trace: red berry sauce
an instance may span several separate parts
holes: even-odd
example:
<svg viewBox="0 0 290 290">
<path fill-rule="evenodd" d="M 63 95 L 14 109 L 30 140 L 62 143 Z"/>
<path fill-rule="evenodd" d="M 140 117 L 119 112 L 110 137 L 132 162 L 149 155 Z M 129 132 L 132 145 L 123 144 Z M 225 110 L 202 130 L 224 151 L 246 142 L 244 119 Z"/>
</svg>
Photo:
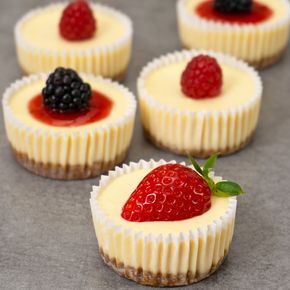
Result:
<svg viewBox="0 0 290 290">
<path fill-rule="evenodd" d="M 28 105 L 29 112 L 34 118 L 43 123 L 54 126 L 63 127 L 68 127 L 79 126 L 89 124 L 94 122 L 99 121 L 109 116 L 113 106 L 113 102 L 107 97 L 101 93 L 93 90 L 89 107 L 85 110 L 80 112 L 66 113 L 62 113 L 54 112 L 45 107 L 42 102 L 42 95 L 40 94 L 31 99 Z"/>
<path fill-rule="evenodd" d="M 222 13 L 214 9 L 214 5 L 213 0 L 208 0 L 201 3 L 197 6 L 196 11 L 199 16 L 208 20 L 224 22 L 225 23 L 249 24 L 257 24 L 265 21 L 273 15 L 273 11 L 267 6 L 256 1 L 253 2 L 253 6 L 251 11 L 247 13 Z"/>
</svg>

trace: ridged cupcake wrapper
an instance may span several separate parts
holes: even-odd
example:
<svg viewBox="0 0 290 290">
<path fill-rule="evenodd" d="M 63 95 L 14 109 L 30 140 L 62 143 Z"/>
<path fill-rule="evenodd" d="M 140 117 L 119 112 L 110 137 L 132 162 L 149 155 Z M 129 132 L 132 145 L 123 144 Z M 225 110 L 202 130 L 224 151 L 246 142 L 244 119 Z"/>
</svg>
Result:
<svg viewBox="0 0 290 290">
<path fill-rule="evenodd" d="M 14 115 L 9 105 L 9 100 L 14 93 L 26 86 L 40 80 L 46 80 L 47 75 L 43 74 L 26 77 L 12 84 L 5 92 L 3 98 L 3 106 L 7 137 L 18 159 L 24 166 L 38 174 L 50 177 L 64 179 L 85 178 L 97 175 L 122 161 L 129 147 L 131 141 L 134 123 L 136 108 L 136 102 L 135 98 L 127 88 L 110 80 L 90 75 L 81 75 L 89 81 L 90 79 L 102 83 L 106 83 L 116 88 L 125 96 L 128 103 L 128 108 L 122 117 L 113 121 L 107 125 L 97 125 L 92 127 L 86 128 L 79 127 L 78 131 L 71 131 L 70 128 L 55 132 L 51 129 L 31 126 L 21 121 L 18 117 Z"/>
<path fill-rule="evenodd" d="M 93 9 L 99 10 L 104 12 L 119 20 L 124 29 L 124 35 L 120 37 L 110 44 L 99 46 L 92 48 L 83 48 L 71 50 L 62 49 L 58 50 L 54 49 L 43 49 L 29 43 L 24 39 L 21 33 L 21 27 L 25 22 L 41 12 L 52 10 L 59 7 L 60 9 L 64 7 L 65 3 L 59 3 L 55 4 L 51 4 L 43 8 L 34 9 L 22 17 L 15 26 L 15 39 L 19 63 L 25 73 L 49 72 L 58 66 L 69 67 L 75 69 L 80 72 L 90 73 L 119 80 L 123 78 L 130 60 L 132 47 L 133 28 L 132 23 L 128 16 L 114 9 L 104 5 L 91 3 Z"/>
<path fill-rule="evenodd" d="M 285 7 L 285 16 L 275 22 L 266 22 L 259 24 L 231 24 L 208 20 L 200 17 L 187 9 L 186 4 L 187 0 L 179 0 L 177 3 L 177 14 L 180 38 L 183 44 L 186 48 L 205 49 L 218 51 L 230 54 L 236 57 L 244 60 L 258 68 L 263 68 L 275 62 L 285 50 L 289 36 L 290 10 L 290 3 L 286 0 L 279 0 Z"/>
<path fill-rule="evenodd" d="M 206 277 L 214 271 L 219 266 L 229 250 L 233 234 L 237 201 L 235 197 L 230 198 L 227 211 L 216 220 L 205 228 L 193 229 L 187 232 L 181 232 L 177 234 L 156 234 L 137 231 L 124 225 L 119 225 L 109 218 L 98 203 L 98 195 L 103 188 L 112 181 L 120 176 L 124 175 L 139 169 L 152 169 L 159 165 L 168 163 L 163 160 L 156 162 L 153 159 L 148 162 L 142 160 L 137 163 L 131 163 L 120 167 L 116 167 L 114 171 L 109 171 L 108 176 L 102 176 L 99 185 L 92 188 L 90 203 L 95 229 L 98 242 L 101 253 L 106 263 L 123 276 L 143 284 L 159 286 L 174 286 L 192 283 L 202 279 Z M 216 180 L 221 180 L 221 177 L 215 177 Z M 169 163 L 176 163 L 174 160 Z"/>
<path fill-rule="evenodd" d="M 256 71 L 243 62 L 239 61 L 232 57 L 218 53 L 206 51 L 197 51 L 193 50 L 172 53 L 161 57 L 154 60 L 144 67 L 139 77 L 137 84 L 138 94 L 142 121 L 145 133 L 154 144 L 162 148 L 181 154 L 191 154 L 197 157 L 206 157 L 214 153 L 227 154 L 237 151 L 246 145 L 250 140 L 253 134 L 257 124 L 259 113 L 262 94 L 262 82 Z M 206 111 L 194 112 L 170 107 L 155 100 L 148 92 L 145 85 L 145 79 L 150 73 L 159 68 L 180 61 L 185 60 L 189 61 L 195 56 L 200 54 L 205 54 L 213 56 L 219 61 L 247 72 L 252 78 L 255 84 L 255 92 L 250 101 L 237 107 L 227 110 L 214 111 L 210 112 Z"/>
</svg>

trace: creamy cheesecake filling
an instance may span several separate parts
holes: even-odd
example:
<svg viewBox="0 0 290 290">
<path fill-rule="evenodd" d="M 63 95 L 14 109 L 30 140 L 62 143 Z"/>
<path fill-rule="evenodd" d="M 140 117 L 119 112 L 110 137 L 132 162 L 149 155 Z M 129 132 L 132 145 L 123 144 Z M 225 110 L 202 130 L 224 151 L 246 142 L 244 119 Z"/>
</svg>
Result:
<svg viewBox="0 0 290 290">
<path fill-rule="evenodd" d="M 123 116 L 128 109 L 129 105 L 127 100 L 123 93 L 116 88 L 116 87 L 104 82 L 99 82 L 96 80 L 91 79 L 87 80 L 84 77 L 84 81 L 89 82 L 93 90 L 100 92 L 107 96 L 113 103 L 113 107 L 111 111 L 109 116 L 96 122 L 85 125 L 73 127 L 58 127 L 49 125 L 39 121 L 32 116 L 29 111 L 28 106 L 30 100 L 41 92 L 42 89 L 45 85 L 45 79 L 35 81 L 17 91 L 10 97 L 9 101 L 9 105 L 14 116 L 15 116 L 27 125 L 32 126 L 36 128 L 44 128 L 47 130 L 53 130 L 54 132 L 61 131 L 71 132 L 87 129 L 93 128 L 97 126 L 109 125 L 110 123 L 115 121 Z"/>
<path fill-rule="evenodd" d="M 41 175 L 56 178 L 84 178 L 94 176 L 114 166 L 118 162 L 122 161 L 130 145 L 134 124 L 136 105 L 135 98 L 124 86 L 100 77 L 94 77 L 90 75 L 82 75 L 82 79 L 91 84 L 92 88 L 99 91 L 108 97 L 113 101 L 114 105 L 109 117 L 86 125 L 74 127 L 57 127 L 46 124 L 33 118 L 28 111 L 28 102 L 41 91 L 47 76 L 43 74 L 23 78 L 13 83 L 4 93 L 3 100 L 4 117 L 7 136 L 13 150 L 17 156 L 18 160 L 28 169 Z"/>
<path fill-rule="evenodd" d="M 93 12 L 97 22 L 97 28 L 95 37 L 82 41 L 69 41 L 62 38 L 59 32 L 59 24 L 62 12 L 65 6 L 63 3 L 59 5 L 54 5 L 49 8 L 41 10 L 32 17 L 24 21 L 20 29 L 20 33 L 25 41 L 30 44 L 41 49 L 60 50 L 64 50 L 89 49 L 93 49 L 98 46 L 108 45 L 114 42 L 116 42 L 123 37 L 126 31 L 121 21 L 117 18 L 112 16 L 107 12 L 92 5 Z"/>
<path fill-rule="evenodd" d="M 133 29 L 131 20 L 125 14 L 104 5 L 91 3 L 92 9 L 97 19 L 97 31 L 94 38 L 82 41 L 68 41 L 62 38 L 58 30 L 60 17 L 66 3 L 57 3 L 29 11 L 18 21 L 15 27 L 15 32 L 16 48 L 19 64 L 23 71 L 27 74 L 52 71 L 57 66 L 69 67 L 81 72 L 83 72 L 119 80 L 123 78 L 127 68 L 131 56 Z"/>
<path fill-rule="evenodd" d="M 256 0 L 273 11 L 272 15 L 264 21 L 254 24 L 235 24 L 208 20 L 202 17 L 196 12 L 196 8 L 206 0 L 179 0 L 177 3 L 177 15 L 180 40 L 185 48 L 203 49 L 217 51 L 229 54 L 245 61 L 258 68 L 263 68 L 268 66 L 277 61 L 285 50 L 288 41 L 289 35 L 290 7 L 288 0 Z"/>
<path fill-rule="evenodd" d="M 141 231 L 145 233 L 159 234 L 178 234 L 181 232 L 186 232 L 200 228 L 205 228 L 227 212 L 229 205 L 229 199 L 212 196 L 212 204 L 210 209 L 205 213 L 199 216 L 180 221 L 158 222 L 130 222 L 122 218 L 121 215 L 122 208 L 125 203 L 131 194 L 140 182 L 153 168 L 147 169 L 139 169 L 128 174 L 125 174 L 113 180 L 102 189 L 97 197 L 97 201 L 103 211 L 109 220 L 112 220 L 116 225 L 120 225 L 126 228 L 131 229 L 135 232 Z"/>
<path fill-rule="evenodd" d="M 240 106 L 246 103 L 249 103 L 255 94 L 256 86 L 252 76 L 248 72 L 220 62 L 223 74 L 223 85 L 221 94 L 218 97 L 202 99 L 200 100 L 187 97 L 182 92 L 180 82 L 181 75 L 188 62 L 184 60 L 179 62 L 173 63 L 157 68 L 145 77 L 144 84 L 148 93 L 154 100 L 171 108 L 177 108 L 184 110 L 195 112 L 205 111 L 210 112 L 221 110 L 226 110 Z"/>
<path fill-rule="evenodd" d="M 281 1 L 274 0 L 276 1 L 270 0 L 258 0 L 259 3 L 267 5 L 273 12 L 272 16 L 268 19 L 263 22 L 262 22 L 257 25 L 261 24 L 266 23 L 272 23 L 278 21 L 286 15 L 285 8 Z M 186 5 L 187 8 L 192 14 L 200 4 L 201 3 L 205 1 L 206 0 L 187 0 Z"/>
<path fill-rule="evenodd" d="M 109 171 L 108 175 L 101 177 L 99 185 L 93 188 L 90 201 L 93 220 L 100 250 L 105 262 L 121 275 L 143 284 L 158 286 L 172 286 L 183 285 L 196 282 L 206 277 L 216 270 L 228 252 L 233 235 L 236 209 L 236 197 L 228 198 L 212 198 L 212 206 L 210 210 L 200 216 L 180 221 L 155 222 L 129 222 L 121 217 L 121 209 L 125 202 L 141 180 L 155 167 L 168 163 L 163 160 L 156 162 L 152 159 L 148 162 L 141 160 L 137 163 L 132 163 L 118 167 L 113 171 Z M 220 176 L 214 179 L 221 180 Z"/>
<path fill-rule="evenodd" d="M 235 152 L 247 144 L 253 134 L 257 124 L 262 94 L 262 82 L 256 71 L 244 63 L 233 58 L 222 54 L 203 50 L 194 50 L 188 51 L 184 50 L 165 55 L 150 62 L 143 69 L 137 83 L 142 124 L 146 133 L 155 145 L 185 155 L 189 153 L 196 157 L 206 157 L 214 153 L 227 154 Z M 201 54 L 209 55 L 217 59 L 223 69 L 223 85 L 221 94 L 215 98 L 201 99 L 196 100 L 185 96 L 181 90 L 180 80 L 182 72 L 191 58 Z"/>
</svg>

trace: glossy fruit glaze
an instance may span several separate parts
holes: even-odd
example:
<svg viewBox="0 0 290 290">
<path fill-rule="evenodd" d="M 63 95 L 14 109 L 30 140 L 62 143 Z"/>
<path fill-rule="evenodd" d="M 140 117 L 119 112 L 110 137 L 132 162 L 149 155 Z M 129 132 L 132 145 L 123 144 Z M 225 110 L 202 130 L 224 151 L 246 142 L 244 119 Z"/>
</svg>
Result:
<svg viewBox="0 0 290 290">
<path fill-rule="evenodd" d="M 251 11 L 247 13 L 222 13 L 214 9 L 214 0 L 207 0 L 200 3 L 196 8 L 196 12 L 199 16 L 208 20 L 223 22 L 227 23 L 246 24 L 257 24 L 263 22 L 267 20 L 272 16 L 273 12 L 267 5 L 259 3 L 258 1 L 253 1 L 253 6 Z"/>
<path fill-rule="evenodd" d="M 96 91 L 92 91 L 92 95 L 89 106 L 86 110 L 80 112 L 66 113 L 62 113 L 54 112 L 44 106 L 42 102 L 42 95 L 40 94 L 31 99 L 28 105 L 29 112 L 33 117 L 39 121 L 48 125 L 62 127 L 68 127 L 79 126 L 88 124 L 99 121 L 109 116 L 113 106 L 113 103 L 108 97 L 101 93 Z"/>
</svg>

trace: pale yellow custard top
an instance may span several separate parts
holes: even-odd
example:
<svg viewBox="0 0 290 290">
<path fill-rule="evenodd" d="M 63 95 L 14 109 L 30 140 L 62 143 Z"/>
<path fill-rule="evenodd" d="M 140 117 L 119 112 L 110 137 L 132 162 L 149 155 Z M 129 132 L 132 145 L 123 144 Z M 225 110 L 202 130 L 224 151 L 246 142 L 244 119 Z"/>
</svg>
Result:
<svg viewBox="0 0 290 290">
<path fill-rule="evenodd" d="M 256 81 L 251 74 L 244 70 L 228 65 L 221 63 L 221 65 L 223 76 L 223 85 L 221 94 L 219 96 L 211 98 L 197 99 L 189 98 L 182 93 L 180 82 L 182 73 L 186 66 L 188 61 L 180 61 L 157 68 L 148 74 L 145 78 L 144 82 L 147 93 L 156 101 L 173 109 L 177 108 L 181 110 L 186 110 L 194 112 L 206 111 L 208 112 L 213 111 L 226 110 L 240 106 L 249 102 L 256 97 Z"/>
<path fill-rule="evenodd" d="M 111 181 L 104 187 L 100 191 L 97 197 L 97 202 L 106 216 L 118 226 L 123 226 L 127 228 L 146 233 L 159 234 L 157 233 L 166 234 L 176 234 L 200 228 L 205 228 L 226 213 L 229 207 L 229 198 L 221 198 L 212 196 L 212 204 L 210 209 L 205 213 L 199 216 L 179 221 L 155 222 L 131 222 L 124 219 L 121 216 L 122 207 L 140 182 L 153 168 L 149 169 L 141 169 L 122 175 Z"/>
<path fill-rule="evenodd" d="M 10 97 L 8 105 L 11 109 L 13 115 L 23 123 L 30 126 L 34 128 L 40 128 L 48 130 L 57 131 L 64 131 L 69 132 L 78 131 L 86 129 L 94 128 L 98 126 L 108 125 L 117 120 L 121 118 L 128 109 L 130 105 L 128 99 L 123 92 L 114 86 L 109 83 L 103 82 L 96 79 L 91 79 L 81 78 L 87 82 L 91 84 L 92 90 L 95 90 L 103 94 L 107 97 L 113 101 L 113 107 L 109 116 L 105 118 L 95 122 L 80 126 L 72 127 L 62 127 L 52 126 L 41 122 L 37 120 L 29 113 L 28 106 L 30 100 L 37 95 L 41 93 L 42 89 L 45 85 L 45 79 L 41 80 L 37 80 L 26 85 L 18 90 Z"/>
<path fill-rule="evenodd" d="M 59 30 L 59 24 L 62 12 L 65 6 L 63 3 L 59 5 L 53 5 L 35 12 L 32 16 L 27 18 L 22 24 L 20 28 L 20 32 L 23 39 L 28 43 L 34 46 L 42 49 L 57 50 L 67 50 L 65 51 L 80 49 L 93 49 L 100 46 L 108 45 L 123 38 L 125 34 L 125 27 L 119 18 L 114 17 L 104 10 L 92 5 L 94 14 L 97 22 L 97 30 L 95 36 L 91 39 L 79 41 L 69 41 L 61 37 Z"/>
</svg>

